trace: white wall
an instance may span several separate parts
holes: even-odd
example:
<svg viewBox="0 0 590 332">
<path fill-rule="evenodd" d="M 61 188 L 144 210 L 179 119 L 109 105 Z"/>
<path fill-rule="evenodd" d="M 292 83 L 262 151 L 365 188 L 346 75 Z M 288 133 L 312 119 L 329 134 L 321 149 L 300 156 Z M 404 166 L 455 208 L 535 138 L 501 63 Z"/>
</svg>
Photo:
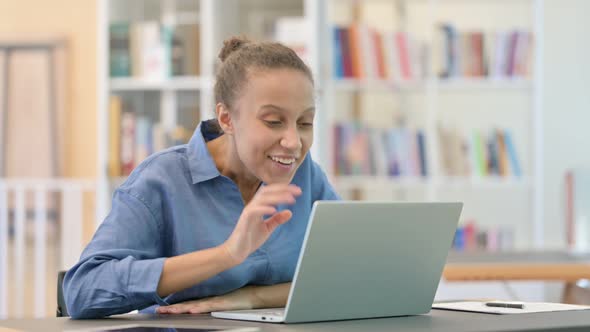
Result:
<svg viewBox="0 0 590 332">
<path fill-rule="evenodd" d="M 587 16 L 590 11 L 590 0 L 545 0 L 545 43 L 544 52 L 545 90 L 543 103 L 544 107 L 545 143 L 544 147 L 545 173 L 545 247 L 564 247 L 565 241 L 563 214 L 563 175 L 567 168 L 585 166 L 590 168 L 590 43 L 588 43 L 588 32 L 590 32 L 590 21 Z"/>
</svg>

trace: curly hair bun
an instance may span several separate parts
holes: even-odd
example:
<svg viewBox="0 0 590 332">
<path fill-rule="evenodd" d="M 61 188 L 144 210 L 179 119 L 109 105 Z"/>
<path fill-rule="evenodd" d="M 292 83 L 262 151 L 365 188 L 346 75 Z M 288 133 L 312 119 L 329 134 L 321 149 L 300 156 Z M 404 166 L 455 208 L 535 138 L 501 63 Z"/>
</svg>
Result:
<svg viewBox="0 0 590 332">
<path fill-rule="evenodd" d="M 221 61 L 225 61 L 226 58 L 232 53 L 237 50 L 241 48 L 245 45 L 251 42 L 250 40 L 245 37 L 241 36 L 242 37 L 235 37 L 235 36 L 225 40 L 223 43 L 224 44 L 221 50 L 218 55 L 218 56 Z"/>
</svg>

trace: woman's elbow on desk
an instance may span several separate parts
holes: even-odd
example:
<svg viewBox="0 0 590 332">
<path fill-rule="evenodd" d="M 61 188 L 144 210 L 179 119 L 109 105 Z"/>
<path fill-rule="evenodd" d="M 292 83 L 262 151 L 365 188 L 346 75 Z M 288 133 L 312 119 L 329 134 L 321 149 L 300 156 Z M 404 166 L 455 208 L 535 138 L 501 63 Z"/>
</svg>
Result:
<svg viewBox="0 0 590 332">
<path fill-rule="evenodd" d="M 100 278 L 95 278 L 88 274 L 82 275 L 76 273 L 76 270 L 69 270 L 65 277 L 63 284 L 64 298 L 67 310 L 71 318 L 76 319 L 100 318 L 115 314 L 125 313 L 134 310 L 125 297 L 119 294 L 117 294 L 100 287 Z"/>
</svg>

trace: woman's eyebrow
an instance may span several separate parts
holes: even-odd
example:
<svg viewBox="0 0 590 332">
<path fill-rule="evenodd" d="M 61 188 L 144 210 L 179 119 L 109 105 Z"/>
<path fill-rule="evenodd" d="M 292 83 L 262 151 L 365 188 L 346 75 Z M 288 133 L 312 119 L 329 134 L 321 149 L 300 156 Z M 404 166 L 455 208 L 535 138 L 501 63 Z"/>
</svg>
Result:
<svg viewBox="0 0 590 332">
<path fill-rule="evenodd" d="M 259 110 L 261 111 L 266 109 L 270 109 L 279 112 L 286 112 L 287 110 L 279 106 L 272 104 L 264 104 L 266 105 L 262 105 Z M 303 113 L 305 113 L 310 112 L 315 113 L 315 108 L 316 107 L 312 106 L 303 111 Z"/>
<path fill-rule="evenodd" d="M 276 105 L 270 104 L 264 104 L 266 105 L 262 105 L 260 108 L 261 111 L 267 109 L 269 109 L 280 112 L 284 112 L 287 111 L 283 108 Z"/>
</svg>

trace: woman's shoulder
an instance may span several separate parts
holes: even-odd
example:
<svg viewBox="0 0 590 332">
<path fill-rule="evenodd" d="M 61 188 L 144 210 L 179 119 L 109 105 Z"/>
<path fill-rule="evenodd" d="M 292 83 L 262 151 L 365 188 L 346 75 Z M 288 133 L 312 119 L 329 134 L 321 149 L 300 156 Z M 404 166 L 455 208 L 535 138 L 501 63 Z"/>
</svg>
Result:
<svg viewBox="0 0 590 332">
<path fill-rule="evenodd" d="M 303 188 L 310 188 L 314 201 L 318 199 L 339 199 L 339 195 L 334 190 L 326 174 L 320 164 L 314 161 L 309 152 L 295 176 L 293 182 Z"/>
<path fill-rule="evenodd" d="M 162 183 L 186 179 L 189 172 L 189 168 L 187 158 L 187 144 L 175 146 L 155 153 L 151 155 L 143 161 L 134 169 L 126 180 L 121 186 L 120 189 L 140 188 L 148 184 L 152 185 Z"/>
<path fill-rule="evenodd" d="M 310 153 L 308 153 L 304 160 L 298 169 L 294 178 L 294 182 L 298 182 L 301 181 L 305 182 L 309 181 L 313 182 L 318 176 L 320 177 L 324 176 L 324 172 L 321 166 L 315 161 L 313 159 Z"/>
</svg>

